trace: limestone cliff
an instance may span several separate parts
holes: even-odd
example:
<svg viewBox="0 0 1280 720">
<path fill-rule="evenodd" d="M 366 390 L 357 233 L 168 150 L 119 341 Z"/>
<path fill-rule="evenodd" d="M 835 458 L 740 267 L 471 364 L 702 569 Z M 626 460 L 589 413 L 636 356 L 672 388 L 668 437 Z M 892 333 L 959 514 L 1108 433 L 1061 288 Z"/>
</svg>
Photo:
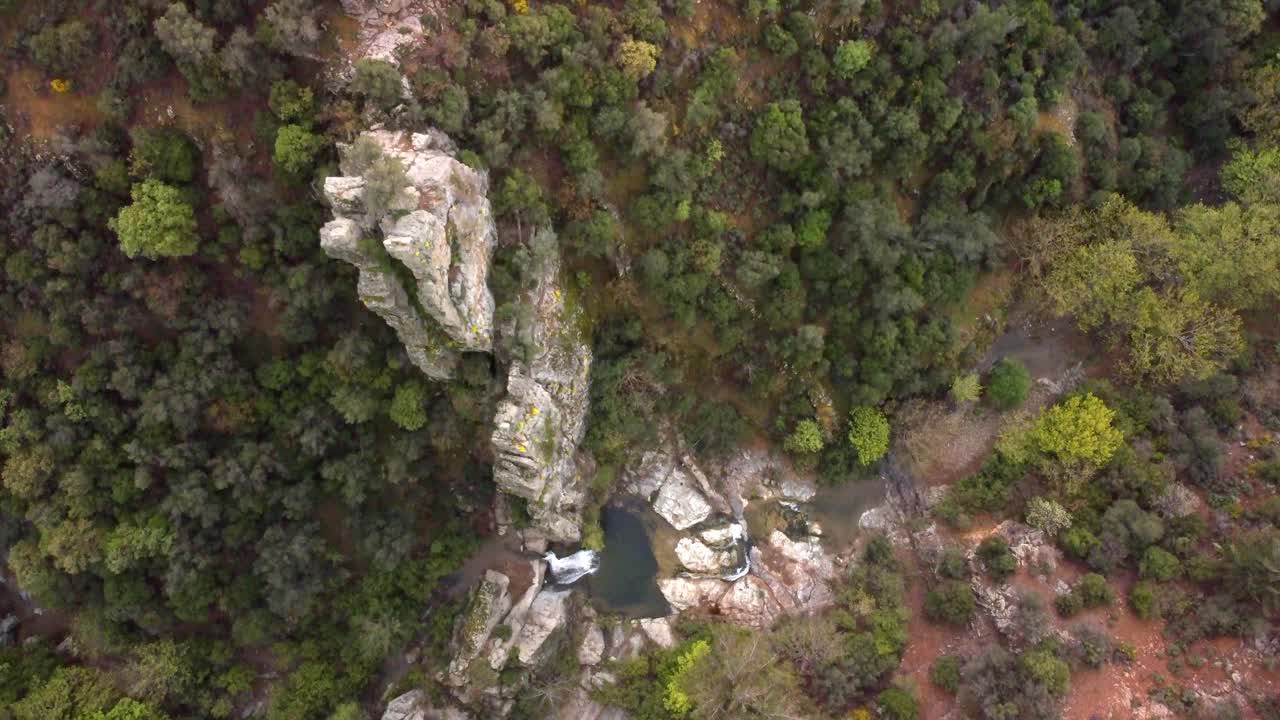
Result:
<svg viewBox="0 0 1280 720">
<path fill-rule="evenodd" d="M 455 159 L 456 149 L 443 132 L 410 133 L 375 130 L 362 135 L 403 170 L 403 187 L 392 188 L 385 213 L 370 211 L 368 180 L 358 173 L 327 178 L 323 189 L 336 217 L 321 230 L 322 246 L 330 256 L 350 262 L 360 270 L 359 289 L 361 299 L 396 330 L 412 361 L 428 376 L 439 379 L 451 377 L 460 351 L 492 351 L 494 302 L 486 282 L 497 237 L 487 193 L 487 173 L 470 168 Z M 349 172 L 366 169 L 347 167 Z"/>
</svg>

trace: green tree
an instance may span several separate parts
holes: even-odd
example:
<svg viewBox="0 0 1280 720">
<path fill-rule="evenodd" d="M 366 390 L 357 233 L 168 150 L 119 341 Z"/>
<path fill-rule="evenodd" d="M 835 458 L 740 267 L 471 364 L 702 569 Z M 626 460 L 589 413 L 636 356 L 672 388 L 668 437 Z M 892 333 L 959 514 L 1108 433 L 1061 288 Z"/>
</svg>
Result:
<svg viewBox="0 0 1280 720">
<path fill-rule="evenodd" d="M 927 617 L 933 621 L 961 627 L 967 623 L 976 605 L 973 591 L 969 583 L 963 580 L 948 580 L 929 590 L 924 600 L 924 610 Z"/>
<path fill-rule="evenodd" d="M 1141 619 L 1151 619 L 1157 617 L 1159 613 L 1157 598 L 1158 587 L 1153 583 L 1146 581 L 1136 582 L 1131 588 L 1129 595 L 1129 603 L 1135 614 Z"/>
<path fill-rule="evenodd" d="M 836 49 L 833 59 L 833 65 L 838 75 L 845 80 L 851 79 L 870 64 L 873 53 L 873 48 L 870 42 L 863 40 L 852 40 L 842 42 Z"/>
<path fill-rule="evenodd" d="M 1030 374 L 1024 365 L 1015 358 L 1004 358 L 994 366 L 989 377 L 986 398 L 995 407 L 1002 410 L 1010 410 L 1021 406 L 1028 396 L 1032 383 Z"/>
<path fill-rule="evenodd" d="M 375 105 L 384 109 L 389 109 L 401 100 L 403 89 L 401 75 L 394 65 L 386 61 L 372 58 L 362 58 L 355 63 L 355 74 L 351 85 L 357 94 L 362 95 Z"/>
<path fill-rule="evenodd" d="M 1037 419 L 1032 429 L 1032 439 L 1044 459 L 1043 464 L 1047 470 L 1066 481 L 1065 489 L 1070 497 L 1079 491 L 1079 483 L 1108 461 L 1123 442 L 1123 433 L 1113 425 L 1115 413 L 1100 399 L 1090 393 L 1073 396 L 1043 411 Z"/>
<path fill-rule="evenodd" d="M 757 119 L 751 138 L 750 149 L 754 158 L 770 167 L 784 171 L 795 171 L 805 160 L 810 153 L 805 123 L 800 103 L 794 99 L 779 102 L 770 103 Z"/>
<path fill-rule="evenodd" d="M 919 703 L 910 692 L 900 687 L 891 687 L 881 692 L 876 698 L 876 704 L 879 711 L 879 716 L 888 720 L 916 720 L 919 716 Z"/>
<path fill-rule="evenodd" d="M 313 167 L 318 153 L 324 146 L 324 139 L 316 135 L 302 125 L 289 124 L 283 126 L 278 130 L 274 146 L 273 159 L 277 167 L 288 176 L 301 177 Z"/>
<path fill-rule="evenodd" d="M 198 245 L 197 224 L 193 208 L 183 198 L 180 190 L 156 180 L 147 180 L 133 186 L 131 192 L 132 204 L 120 210 L 117 216 L 109 221 L 109 227 L 117 233 L 122 251 L 129 257 L 141 256 L 151 259 L 162 257 L 178 257 L 194 254 Z"/>
<path fill-rule="evenodd" d="M 392 421 L 402 428 L 408 431 L 417 431 L 426 425 L 428 419 L 426 411 L 426 393 L 424 385 L 417 381 L 411 381 L 401 385 L 397 388 L 390 406 L 388 413 Z"/>
<path fill-rule="evenodd" d="M 629 39 L 620 43 L 615 54 L 615 61 L 625 76 L 633 82 L 641 80 L 651 74 L 656 67 L 660 52 L 659 48 L 651 43 Z"/>
<path fill-rule="evenodd" d="M 1040 497 L 1034 497 L 1028 501 L 1026 513 L 1027 524 L 1044 532 L 1050 537 L 1055 537 L 1072 526 L 1072 519 L 1070 513 L 1058 503 L 1051 499 Z"/>
<path fill-rule="evenodd" d="M 1140 562 L 1139 571 L 1140 577 L 1163 582 L 1172 580 L 1181 575 L 1182 569 L 1181 563 L 1176 556 L 1156 546 L 1150 546 L 1145 552 Z"/>
<path fill-rule="evenodd" d="M 868 466 L 880 459 L 889 449 L 890 425 L 888 420 L 880 410 L 869 406 L 859 406 L 851 410 L 848 437 L 857 454 L 859 465 Z"/>
<path fill-rule="evenodd" d="M 48 73 L 65 78 L 79 68 L 87 58 L 95 44 L 95 35 L 83 21 L 77 19 L 60 24 L 47 26 L 28 40 L 28 46 L 36 63 Z"/>
<path fill-rule="evenodd" d="M 789 452 L 801 454 L 810 454 L 820 452 L 824 445 L 820 426 L 815 420 L 805 419 L 798 422 L 794 430 L 784 441 L 784 448 Z"/>
</svg>

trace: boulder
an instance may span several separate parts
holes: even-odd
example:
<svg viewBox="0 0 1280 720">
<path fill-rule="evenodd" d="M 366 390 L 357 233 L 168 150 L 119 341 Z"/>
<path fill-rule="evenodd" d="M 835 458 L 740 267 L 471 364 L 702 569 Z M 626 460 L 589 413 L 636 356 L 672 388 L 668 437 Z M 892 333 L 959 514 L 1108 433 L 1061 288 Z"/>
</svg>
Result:
<svg viewBox="0 0 1280 720">
<path fill-rule="evenodd" d="M 742 525 L 737 523 L 729 523 L 721 526 L 707 529 L 700 532 L 699 536 L 703 543 L 713 549 L 722 550 L 733 546 L 745 539 L 745 531 Z"/>
<path fill-rule="evenodd" d="M 684 530 L 705 520 L 712 514 L 713 507 L 696 488 L 694 479 L 680 468 L 676 468 L 663 484 L 653 502 L 654 510 L 677 530 Z"/>
<path fill-rule="evenodd" d="M 551 634 L 565 625 L 567 614 L 567 603 L 570 591 L 562 590 L 542 589 L 534 599 L 529 609 L 524 623 L 515 639 L 514 647 L 518 661 L 526 666 L 535 663 L 544 644 Z"/>
<path fill-rule="evenodd" d="M 722 596 L 729 584 L 714 578 L 694 578 L 678 577 L 676 578 L 659 578 L 657 582 L 660 591 L 668 602 L 674 612 L 681 612 L 702 606 L 710 607 Z"/>
<path fill-rule="evenodd" d="M 449 665 L 446 678 L 451 686 L 460 687 L 466 684 L 468 669 L 484 648 L 494 629 L 511 608 L 511 601 L 507 591 L 511 580 L 505 575 L 489 569 L 473 593 L 467 607 L 460 619 L 454 633 L 452 659 Z"/>
<path fill-rule="evenodd" d="M 657 618 L 653 619 L 643 619 L 636 622 L 645 636 L 655 645 L 660 648 L 667 649 L 675 646 L 676 641 L 671 622 L 668 618 Z"/>
<path fill-rule="evenodd" d="M 598 665 L 603 659 L 606 647 L 604 633 L 598 624 L 592 622 L 587 626 L 577 650 L 577 657 L 580 664 L 586 666 Z"/>
<path fill-rule="evenodd" d="M 492 634 L 488 641 L 484 654 L 493 670 L 498 671 L 503 669 L 511 657 L 511 648 L 524 625 L 531 606 L 541 587 L 544 573 L 544 563 L 540 561 L 533 561 L 529 563 L 532 576 L 531 584 L 511 608 L 510 612 L 502 619 L 501 624 L 505 624 L 511 631 L 505 639 L 496 633 Z"/>
<path fill-rule="evenodd" d="M 425 692 L 419 688 L 408 692 L 394 699 L 389 703 L 380 720 L 470 720 L 472 716 L 463 711 L 450 707 L 438 709 L 431 705 Z"/>
<path fill-rule="evenodd" d="M 732 572 L 740 566 L 739 556 L 735 549 L 714 550 L 698 540 L 684 536 L 677 543 L 675 549 L 676 555 L 682 565 L 690 572 L 695 574 L 718 577 Z"/>
</svg>

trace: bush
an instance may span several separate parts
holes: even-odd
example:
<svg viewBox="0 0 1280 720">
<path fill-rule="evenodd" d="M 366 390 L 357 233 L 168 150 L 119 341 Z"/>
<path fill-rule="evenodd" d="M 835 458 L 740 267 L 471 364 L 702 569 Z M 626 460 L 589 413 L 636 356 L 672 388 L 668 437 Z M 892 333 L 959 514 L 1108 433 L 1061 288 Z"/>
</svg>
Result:
<svg viewBox="0 0 1280 720">
<path fill-rule="evenodd" d="M 770 104 L 757 120 L 751 139 L 750 148 L 753 157 L 768 166 L 783 171 L 797 170 L 810 153 L 805 123 L 800 104 L 793 99 Z"/>
<path fill-rule="evenodd" d="M 889 720 L 916 720 L 919 715 L 919 704 L 912 694 L 899 687 L 892 687 L 883 691 L 877 696 L 876 703 L 878 707 L 880 717 Z"/>
<path fill-rule="evenodd" d="M 982 387 L 977 373 L 970 372 L 957 375 L 953 380 L 949 390 L 950 397 L 955 404 L 962 405 L 976 401 L 981 395 Z"/>
<path fill-rule="evenodd" d="M 949 655 L 943 655 L 935 659 L 930 668 L 930 679 L 936 685 L 953 694 L 957 692 L 960 683 L 961 669 L 961 662 L 957 656 Z"/>
<path fill-rule="evenodd" d="M 1164 582 L 1172 580 L 1180 576 L 1182 572 L 1181 564 L 1177 557 L 1159 547 L 1153 546 L 1147 549 L 1140 562 L 1139 573 L 1142 578 Z"/>
<path fill-rule="evenodd" d="M 976 556 L 982 564 L 987 575 L 998 581 L 1004 581 L 1016 571 L 1018 564 L 1017 559 L 1011 551 L 1007 541 L 1004 537 L 997 535 L 991 535 L 983 540 L 979 545 L 976 551 Z"/>
<path fill-rule="evenodd" d="M 791 453 L 804 454 L 813 454 L 821 451 L 824 445 L 819 425 L 815 420 L 806 419 L 798 422 L 795 429 L 784 441 L 784 449 Z"/>
<path fill-rule="evenodd" d="M 406 431 L 418 431 L 427 424 L 427 418 L 425 400 L 425 389 L 422 383 L 417 381 L 412 381 L 400 385 L 397 389 L 388 411 L 389 416 L 394 423 Z"/>
<path fill-rule="evenodd" d="M 975 600 L 972 588 L 967 581 L 952 580 L 941 583 L 927 593 L 924 605 L 925 615 L 932 620 L 956 626 L 962 626 L 967 623 L 975 607 Z"/>
<path fill-rule="evenodd" d="M 1058 503 L 1051 499 L 1036 497 L 1028 501 L 1026 515 L 1027 524 L 1042 531 L 1051 538 L 1058 536 L 1061 532 L 1070 528 L 1072 524 L 1072 519 L 1070 513 Z"/>
<path fill-rule="evenodd" d="M 1103 576 L 1095 573 L 1090 573 L 1083 576 L 1073 592 L 1078 593 L 1085 607 L 1094 607 L 1110 605 L 1114 599 L 1114 593 Z"/>
<path fill-rule="evenodd" d="M 1134 584 L 1130 590 L 1129 597 L 1129 603 L 1135 614 L 1141 619 L 1152 619 L 1158 617 L 1159 613 L 1156 595 L 1157 586 L 1153 583 L 1145 581 L 1141 581 Z"/>
<path fill-rule="evenodd" d="M 273 159 L 276 165 L 285 175 L 296 178 L 303 176 L 314 166 L 317 155 L 324 145 L 324 140 L 301 125 L 289 124 L 281 127 L 277 133 L 274 146 Z"/>
<path fill-rule="evenodd" d="M 388 109 L 400 101 L 403 89 L 400 74 L 396 67 L 385 61 L 369 58 L 362 58 L 355 63 L 355 75 L 352 82 L 353 90 L 381 108 Z"/>
<path fill-rule="evenodd" d="M 890 427 L 888 419 L 878 409 L 867 406 L 859 406 L 850 411 L 850 427 L 848 433 L 849 442 L 857 451 L 859 465 L 868 466 L 880 459 L 887 452 L 889 445 Z"/>
<path fill-rule="evenodd" d="M 1025 366 L 1018 360 L 1011 358 L 1004 358 L 993 367 L 988 380 L 986 398 L 991 405 L 1001 410 L 1010 410 L 1023 405 L 1028 395 L 1033 382 Z"/>
<path fill-rule="evenodd" d="M 1072 617 L 1083 609 L 1083 601 L 1078 593 L 1072 591 L 1057 596 L 1055 599 L 1055 608 L 1059 615 L 1065 618 Z"/>
</svg>

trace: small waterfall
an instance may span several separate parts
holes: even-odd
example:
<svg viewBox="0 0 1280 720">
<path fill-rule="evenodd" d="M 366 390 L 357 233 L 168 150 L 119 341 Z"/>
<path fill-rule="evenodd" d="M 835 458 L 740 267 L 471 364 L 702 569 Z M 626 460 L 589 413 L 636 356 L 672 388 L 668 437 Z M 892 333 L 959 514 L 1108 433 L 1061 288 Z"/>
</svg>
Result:
<svg viewBox="0 0 1280 720">
<path fill-rule="evenodd" d="M 553 582 L 562 585 L 569 585 L 589 574 L 595 573 L 599 568 L 599 558 L 596 552 L 591 550 L 581 550 L 562 558 L 558 557 L 554 552 L 546 552 L 542 558 L 548 563 L 549 574 Z"/>
</svg>

